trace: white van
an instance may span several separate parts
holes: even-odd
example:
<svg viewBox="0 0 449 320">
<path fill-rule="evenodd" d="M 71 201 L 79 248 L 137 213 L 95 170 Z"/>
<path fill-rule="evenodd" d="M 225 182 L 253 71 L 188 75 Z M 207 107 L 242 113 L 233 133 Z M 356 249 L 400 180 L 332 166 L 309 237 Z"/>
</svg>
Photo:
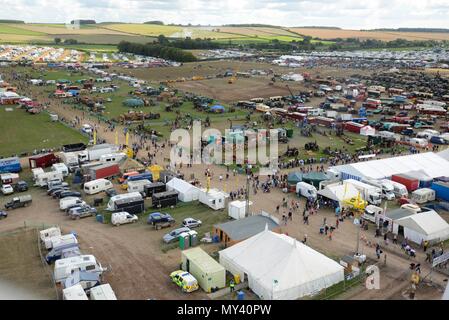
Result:
<svg viewBox="0 0 449 320">
<path fill-rule="evenodd" d="M 402 184 L 395 181 L 390 180 L 389 182 L 392 184 L 394 189 L 393 190 L 394 195 L 399 198 L 406 196 L 408 196 L 408 191 L 406 187 Z"/>
<path fill-rule="evenodd" d="M 426 139 L 422 138 L 414 138 L 410 139 L 410 144 L 414 146 L 421 147 L 426 147 L 428 145 L 428 141 Z"/>
<path fill-rule="evenodd" d="M 416 203 L 420 204 L 435 200 L 435 190 L 428 188 L 422 188 L 416 190 L 412 192 L 411 196 L 411 200 Z"/>
<path fill-rule="evenodd" d="M 83 288 L 80 284 L 78 284 L 71 287 L 63 289 L 63 300 L 89 300 Z"/>
<path fill-rule="evenodd" d="M 303 182 L 298 182 L 296 186 L 296 192 L 298 196 L 303 196 L 308 199 L 311 198 L 316 199 L 317 195 L 317 191 L 315 187 L 313 185 Z"/>
<path fill-rule="evenodd" d="M 59 201 L 60 210 L 64 211 L 65 210 L 69 207 L 73 205 L 78 205 L 83 206 L 81 205 L 86 205 L 86 202 L 81 199 L 77 197 L 67 197 L 59 200 L 61 201 Z"/>
<path fill-rule="evenodd" d="M 77 271 L 83 271 L 97 273 L 101 275 L 105 270 L 93 255 L 82 255 L 80 256 L 67 258 L 65 259 L 60 259 L 55 262 L 54 273 L 54 280 L 56 283 L 60 283 L 64 281 L 72 272 Z"/>
<path fill-rule="evenodd" d="M 363 219 L 371 222 L 376 223 L 377 216 L 383 213 L 383 209 L 377 206 L 371 205 L 367 205 L 369 206 L 366 206 L 365 210 L 362 216 Z"/>
<path fill-rule="evenodd" d="M 61 236 L 61 231 L 59 227 L 53 227 L 40 231 L 40 237 L 41 241 L 45 243 L 46 240 L 51 238 L 54 237 Z"/>
<path fill-rule="evenodd" d="M 146 185 L 150 185 L 152 182 L 149 180 L 146 179 L 142 180 L 130 181 L 127 183 L 128 189 L 127 187 L 128 193 L 135 192 L 143 193 L 144 191 L 144 186 Z"/>
<path fill-rule="evenodd" d="M 116 213 L 112 213 L 111 219 L 111 223 L 116 226 L 118 226 L 122 224 L 132 223 L 137 222 L 138 218 L 136 215 L 131 214 L 127 212 L 114 212 Z"/>
<path fill-rule="evenodd" d="M 113 186 L 112 182 L 106 179 L 99 179 L 91 181 L 85 183 L 84 186 L 84 192 L 91 195 L 99 193 L 107 190 L 113 188 Z"/>
<path fill-rule="evenodd" d="M 102 285 L 96 286 L 90 289 L 90 300 L 117 300 L 117 298 L 114 292 L 109 284 L 104 284 Z"/>
<path fill-rule="evenodd" d="M 52 165 L 52 169 L 53 171 L 61 173 L 64 176 L 62 177 L 67 177 L 69 173 L 69 170 L 67 166 L 63 163 L 57 163 Z"/>
<path fill-rule="evenodd" d="M 46 249 L 50 250 L 55 246 L 59 246 L 65 244 L 70 244 L 72 243 L 77 244 L 78 242 L 76 238 L 73 234 L 65 234 L 67 235 L 63 235 L 51 237 L 44 240 L 44 244 Z"/>
</svg>

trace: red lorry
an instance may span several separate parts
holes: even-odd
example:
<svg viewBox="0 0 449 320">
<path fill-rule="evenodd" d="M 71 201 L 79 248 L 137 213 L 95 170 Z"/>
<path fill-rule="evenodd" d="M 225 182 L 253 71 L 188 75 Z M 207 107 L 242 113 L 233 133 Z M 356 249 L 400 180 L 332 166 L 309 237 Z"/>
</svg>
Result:
<svg viewBox="0 0 449 320">
<path fill-rule="evenodd" d="M 419 187 L 419 180 L 408 177 L 404 175 L 399 174 L 397 175 L 393 175 L 391 178 L 391 180 L 402 184 L 406 187 L 409 192 L 412 192 L 418 189 Z"/>
<path fill-rule="evenodd" d="M 38 168 L 44 168 L 52 166 L 54 164 L 59 162 L 59 157 L 58 157 L 53 153 L 49 153 L 45 154 L 42 154 L 33 156 L 29 158 L 29 165 L 31 169 Z"/>
<path fill-rule="evenodd" d="M 107 164 L 100 165 L 93 167 L 89 168 L 88 175 L 91 181 L 92 180 L 114 177 L 120 175 L 120 169 L 118 165 L 116 164 L 107 163 Z"/>
</svg>

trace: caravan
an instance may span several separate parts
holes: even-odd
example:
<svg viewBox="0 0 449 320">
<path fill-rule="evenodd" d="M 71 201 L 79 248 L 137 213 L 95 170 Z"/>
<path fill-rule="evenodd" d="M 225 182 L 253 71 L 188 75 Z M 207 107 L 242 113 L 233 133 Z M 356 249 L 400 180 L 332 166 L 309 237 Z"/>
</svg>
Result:
<svg viewBox="0 0 449 320">
<path fill-rule="evenodd" d="M 85 183 L 83 188 L 85 193 L 91 195 L 99 193 L 107 190 L 113 188 L 113 183 L 106 179 L 98 179 L 96 180 L 90 181 Z"/>
<path fill-rule="evenodd" d="M 435 200 L 436 196 L 435 190 L 428 188 L 422 188 L 416 190 L 412 192 L 411 196 L 411 200 L 416 203 L 420 204 Z"/>
<path fill-rule="evenodd" d="M 49 181 L 58 181 L 62 182 L 63 180 L 63 174 L 59 172 L 52 171 L 50 172 L 46 172 L 39 174 L 36 178 L 35 186 L 45 187 L 47 186 Z"/>
<path fill-rule="evenodd" d="M 78 242 L 74 234 L 67 234 L 65 235 L 55 236 L 53 237 L 45 238 L 44 243 L 45 247 L 47 250 L 51 250 L 52 248 L 60 246 L 64 244 L 70 244 L 72 243 L 77 244 Z"/>
<path fill-rule="evenodd" d="M 85 271 L 99 274 L 101 276 L 102 272 L 106 271 L 96 259 L 93 255 L 83 255 L 64 259 L 57 260 L 55 263 L 54 272 L 54 282 L 59 283 L 64 282 L 73 272 L 78 271 Z"/>
<path fill-rule="evenodd" d="M 141 194 L 137 192 L 131 193 L 118 195 L 111 197 L 108 203 L 106 210 L 111 211 L 125 211 L 131 214 L 138 214 L 144 211 L 144 200 Z"/>
<path fill-rule="evenodd" d="M 54 237 L 61 236 L 61 231 L 59 227 L 53 227 L 40 231 L 40 240 L 45 243 L 46 240 L 51 238 Z"/>
<path fill-rule="evenodd" d="M 128 189 L 127 188 L 128 193 L 136 192 L 143 193 L 144 193 L 145 187 L 151 184 L 151 181 L 146 179 L 143 180 L 131 181 L 130 181 L 127 183 Z"/>
<path fill-rule="evenodd" d="M 52 165 L 52 169 L 54 172 L 58 172 L 62 174 L 64 176 L 62 177 L 67 177 L 69 174 L 69 170 L 67 166 L 63 163 L 56 163 Z"/>
</svg>

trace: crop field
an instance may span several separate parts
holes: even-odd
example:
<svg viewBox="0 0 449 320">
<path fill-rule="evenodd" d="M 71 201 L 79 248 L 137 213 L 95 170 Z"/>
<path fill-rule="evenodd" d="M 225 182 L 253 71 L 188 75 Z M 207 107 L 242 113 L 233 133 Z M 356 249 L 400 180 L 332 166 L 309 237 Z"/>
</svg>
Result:
<svg viewBox="0 0 449 320">
<path fill-rule="evenodd" d="M 0 123 L 3 133 L 0 143 L 0 155 L 6 157 L 10 156 L 17 153 L 32 152 L 36 149 L 51 148 L 56 148 L 68 143 L 87 142 L 88 139 L 75 130 L 67 127 L 61 123 L 57 122 L 51 122 L 48 114 L 44 112 L 37 115 L 32 115 L 19 108 L 14 108 L 13 111 L 5 111 L 5 105 L 0 108 Z"/>
<path fill-rule="evenodd" d="M 414 32 L 401 32 L 379 31 L 368 31 L 352 30 L 336 29 L 314 28 L 290 28 L 289 30 L 299 34 L 315 37 L 322 39 L 348 38 L 371 39 L 386 41 L 391 41 L 399 38 L 409 40 L 449 40 L 449 33 Z"/>
</svg>

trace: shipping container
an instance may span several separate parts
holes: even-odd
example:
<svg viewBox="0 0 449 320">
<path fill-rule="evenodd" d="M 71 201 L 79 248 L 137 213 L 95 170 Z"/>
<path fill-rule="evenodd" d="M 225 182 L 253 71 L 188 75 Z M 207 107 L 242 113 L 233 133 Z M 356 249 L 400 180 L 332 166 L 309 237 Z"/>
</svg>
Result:
<svg viewBox="0 0 449 320">
<path fill-rule="evenodd" d="M 31 169 L 36 168 L 46 168 L 51 166 L 54 164 L 59 162 L 59 158 L 54 155 L 56 154 L 52 153 L 48 153 L 46 154 L 36 155 L 29 158 L 29 165 Z"/>
<path fill-rule="evenodd" d="M 393 175 L 391 178 L 391 180 L 402 184 L 406 187 L 409 192 L 412 192 L 419 188 L 419 180 L 412 178 L 406 176 L 401 174 L 397 174 L 399 175 Z"/>
</svg>

